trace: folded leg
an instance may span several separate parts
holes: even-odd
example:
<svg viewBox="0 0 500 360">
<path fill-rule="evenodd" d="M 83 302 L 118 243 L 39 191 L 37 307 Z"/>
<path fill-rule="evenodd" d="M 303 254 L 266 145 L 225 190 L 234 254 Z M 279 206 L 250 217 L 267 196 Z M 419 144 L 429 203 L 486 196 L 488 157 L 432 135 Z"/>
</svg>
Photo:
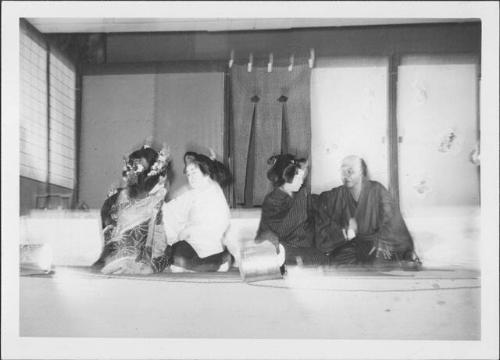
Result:
<svg viewBox="0 0 500 360">
<path fill-rule="evenodd" d="M 173 265 L 199 272 L 214 272 L 219 270 L 223 264 L 230 262 L 231 256 L 227 250 L 204 258 L 200 258 L 194 249 L 185 241 L 180 241 L 171 246 L 171 251 L 172 261 Z"/>
</svg>

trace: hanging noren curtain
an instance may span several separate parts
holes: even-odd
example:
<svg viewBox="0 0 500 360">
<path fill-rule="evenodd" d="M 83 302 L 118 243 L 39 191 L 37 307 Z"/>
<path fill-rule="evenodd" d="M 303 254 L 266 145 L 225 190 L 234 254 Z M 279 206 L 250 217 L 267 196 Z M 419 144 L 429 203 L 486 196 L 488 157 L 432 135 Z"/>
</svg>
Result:
<svg viewBox="0 0 500 360">
<path fill-rule="evenodd" d="M 310 68 L 306 65 L 295 65 L 292 71 L 288 71 L 287 67 L 276 67 L 269 73 L 265 67 L 254 67 L 252 72 L 247 72 L 247 65 L 234 65 L 231 70 L 231 84 L 232 144 L 234 183 L 234 195 L 236 205 L 248 207 L 260 206 L 267 192 L 271 191 L 271 185 L 267 179 L 266 174 L 268 169 L 267 160 L 271 155 L 281 153 L 291 153 L 298 156 L 309 157 L 311 132 L 310 123 Z"/>
<path fill-rule="evenodd" d="M 244 204 L 248 207 L 253 206 L 253 194 L 254 184 L 253 180 L 255 175 L 255 145 L 256 147 L 255 130 L 256 118 L 257 104 L 260 99 L 256 94 L 251 99 L 253 106 L 253 110 L 250 131 L 249 142 L 247 154 L 247 159 L 245 175 L 244 200 Z"/>
<path fill-rule="evenodd" d="M 282 128 L 281 135 L 281 153 L 283 154 L 288 153 L 289 145 L 288 146 L 289 138 L 288 131 L 287 126 L 288 128 L 287 121 L 288 123 L 287 114 L 287 110 L 286 103 L 288 99 L 286 96 L 283 95 L 278 98 L 278 101 L 282 104 L 282 108 L 281 127 Z"/>
</svg>

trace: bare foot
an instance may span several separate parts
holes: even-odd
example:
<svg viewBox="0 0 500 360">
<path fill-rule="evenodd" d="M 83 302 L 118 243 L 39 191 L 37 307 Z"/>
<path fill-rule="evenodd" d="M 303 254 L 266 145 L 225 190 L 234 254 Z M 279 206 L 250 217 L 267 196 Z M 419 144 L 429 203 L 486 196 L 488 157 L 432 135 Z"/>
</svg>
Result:
<svg viewBox="0 0 500 360">
<path fill-rule="evenodd" d="M 218 269 L 217 272 L 227 272 L 231 268 L 232 262 L 232 257 L 230 253 L 227 253 L 224 255 L 223 262 Z"/>
</svg>

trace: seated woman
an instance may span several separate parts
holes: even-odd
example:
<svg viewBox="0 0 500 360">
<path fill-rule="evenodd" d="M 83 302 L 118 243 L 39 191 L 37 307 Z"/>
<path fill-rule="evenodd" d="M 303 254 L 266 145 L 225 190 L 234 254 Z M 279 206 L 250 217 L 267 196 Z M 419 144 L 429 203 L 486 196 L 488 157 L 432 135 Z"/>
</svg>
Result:
<svg viewBox="0 0 500 360">
<path fill-rule="evenodd" d="M 293 155 L 286 154 L 272 156 L 267 162 L 272 166 L 266 175 L 275 188 L 264 198 L 260 223 L 256 239 L 257 243 L 267 240 L 272 242 L 278 248 L 278 243 L 285 247 L 285 264 L 295 264 L 299 261 L 306 265 L 328 264 L 328 257 L 316 248 L 314 239 L 315 233 L 313 218 L 310 216 L 311 202 L 305 186 L 303 186 L 304 180 L 307 175 L 307 163 L 305 159 L 296 159 Z"/>
<path fill-rule="evenodd" d="M 172 200 L 164 204 L 162 210 L 165 230 L 169 247 L 168 252 L 172 263 L 171 271 L 226 271 L 230 268 L 231 256 L 222 243 L 223 237 L 229 225 L 230 214 L 228 205 L 221 187 L 229 183 L 231 177 L 228 169 L 221 163 L 204 155 L 188 151 L 184 156 L 185 170 L 189 186 L 188 190 Z"/>
<path fill-rule="evenodd" d="M 168 150 L 164 148 L 159 153 L 147 145 L 131 153 L 126 161 L 123 171 L 123 175 L 127 187 L 118 189 L 106 199 L 101 209 L 101 214 L 104 236 L 104 248 L 99 258 L 92 266 L 106 274 L 124 273 L 145 274 L 163 271 L 166 265 L 166 240 L 162 224 L 161 208 L 167 191 L 165 186 L 169 161 Z"/>
</svg>

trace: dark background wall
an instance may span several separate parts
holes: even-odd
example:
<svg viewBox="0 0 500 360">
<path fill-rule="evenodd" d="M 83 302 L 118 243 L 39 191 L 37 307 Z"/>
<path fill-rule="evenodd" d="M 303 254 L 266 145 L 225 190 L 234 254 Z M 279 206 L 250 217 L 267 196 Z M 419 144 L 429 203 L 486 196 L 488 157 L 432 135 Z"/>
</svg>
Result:
<svg viewBox="0 0 500 360">
<path fill-rule="evenodd" d="M 164 141 L 169 145 L 172 159 L 169 176 L 171 186 L 170 193 L 174 193 L 185 183 L 183 172 L 183 156 L 186 151 L 197 151 L 208 154 L 208 147 L 212 147 L 221 161 L 223 154 L 224 120 L 224 74 L 220 72 L 193 72 L 189 73 L 173 72 L 177 67 L 168 69 L 164 67 L 156 68 L 155 72 L 150 72 L 150 67 L 129 67 L 108 65 L 99 74 L 96 68 L 83 75 L 82 98 L 81 137 L 78 191 L 79 201 L 83 201 L 93 208 L 100 208 L 110 187 L 119 185 L 123 163 L 122 158 L 143 145 L 146 138 L 151 138 L 158 149 Z"/>
<path fill-rule="evenodd" d="M 201 32 L 185 33 L 135 33 L 107 34 L 106 39 L 106 59 L 107 63 L 188 60 L 227 60 L 232 49 L 235 53 L 235 60 L 238 64 L 247 62 L 249 53 L 253 53 L 255 59 L 266 60 L 270 52 L 274 52 L 275 60 L 287 62 L 289 57 L 293 52 L 297 59 L 307 59 L 310 48 L 314 48 L 317 56 L 376 55 L 389 55 L 395 53 L 480 53 L 481 45 L 481 22 L 469 23 L 379 26 L 263 31 L 220 32 L 214 33 Z"/>
</svg>

